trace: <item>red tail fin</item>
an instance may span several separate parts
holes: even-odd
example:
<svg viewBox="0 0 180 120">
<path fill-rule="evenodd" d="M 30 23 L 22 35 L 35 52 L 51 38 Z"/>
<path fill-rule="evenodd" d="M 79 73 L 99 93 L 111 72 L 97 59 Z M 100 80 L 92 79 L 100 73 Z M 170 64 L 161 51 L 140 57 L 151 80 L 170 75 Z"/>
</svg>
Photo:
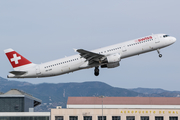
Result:
<svg viewBox="0 0 180 120">
<path fill-rule="evenodd" d="M 4 51 L 12 66 L 14 68 L 22 66 L 33 63 L 31 62 L 18 53 L 12 49 L 8 49 L 4 50 Z"/>
</svg>

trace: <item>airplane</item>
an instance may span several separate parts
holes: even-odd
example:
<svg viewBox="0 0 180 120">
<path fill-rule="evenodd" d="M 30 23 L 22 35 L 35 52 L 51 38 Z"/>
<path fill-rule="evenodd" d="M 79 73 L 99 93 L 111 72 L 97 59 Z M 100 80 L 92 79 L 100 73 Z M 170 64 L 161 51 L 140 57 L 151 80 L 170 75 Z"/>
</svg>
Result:
<svg viewBox="0 0 180 120">
<path fill-rule="evenodd" d="M 160 52 L 160 49 L 168 46 L 174 43 L 175 43 L 176 39 L 175 37 L 170 36 L 166 34 L 153 34 L 148 36 L 147 36 L 136 39 L 129 41 L 113 45 L 90 51 L 89 51 L 82 49 L 75 49 L 75 51 L 79 53 L 79 54 L 48 62 L 40 64 L 35 64 L 30 61 L 12 49 L 8 49 L 4 50 L 5 53 L 11 64 L 14 69 L 14 71 L 9 72 L 10 74 L 6 76 L 9 78 L 34 78 L 47 77 L 60 75 L 72 72 L 83 69 L 93 68 L 94 66 L 94 75 L 97 76 L 99 75 L 99 67 L 104 68 L 114 68 L 119 66 L 120 64 L 121 59 L 141 54 L 152 51 L 157 50 L 158 54 L 161 59 L 162 55 Z"/>
</svg>

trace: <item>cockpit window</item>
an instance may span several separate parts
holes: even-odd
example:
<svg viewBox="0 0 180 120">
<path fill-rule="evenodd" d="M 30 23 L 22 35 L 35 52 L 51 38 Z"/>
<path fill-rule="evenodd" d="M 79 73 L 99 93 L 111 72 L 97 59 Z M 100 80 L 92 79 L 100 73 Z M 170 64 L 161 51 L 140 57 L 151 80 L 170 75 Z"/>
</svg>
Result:
<svg viewBox="0 0 180 120">
<path fill-rule="evenodd" d="M 168 35 L 163 35 L 164 38 L 170 36 Z"/>
</svg>

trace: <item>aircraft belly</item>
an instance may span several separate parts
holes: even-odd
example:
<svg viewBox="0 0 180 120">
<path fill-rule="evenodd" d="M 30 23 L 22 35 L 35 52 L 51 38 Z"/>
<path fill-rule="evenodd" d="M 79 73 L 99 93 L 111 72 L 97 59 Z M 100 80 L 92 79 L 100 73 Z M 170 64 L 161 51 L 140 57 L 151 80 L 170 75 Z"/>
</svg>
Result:
<svg viewBox="0 0 180 120">
<path fill-rule="evenodd" d="M 80 65 L 80 62 L 78 62 L 76 63 L 71 64 L 64 66 L 63 65 L 60 69 L 60 74 L 62 74 L 72 72 L 78 70 Z"/>
<path fill-rule="evenodd" d="M 122 54 L 122 58 L 126 58 L 127 57 L 139 54 L 141 52 L 141 48 L 137 47 L 132 47 L 134 48 L 127 48 L 127 52 L 123 53 Z"/>
<path fill-rule="evenodd" d="M 128 48 L 126 52 L 122 54 L 122 58 L 126 58 L 132 56 L 141 54 L 147 52 L 152 51 L 157 49 L 153 48 L 151 44 L 145 44 L 145 45 L 130 47 L 132 48 Z"/>
</svg>

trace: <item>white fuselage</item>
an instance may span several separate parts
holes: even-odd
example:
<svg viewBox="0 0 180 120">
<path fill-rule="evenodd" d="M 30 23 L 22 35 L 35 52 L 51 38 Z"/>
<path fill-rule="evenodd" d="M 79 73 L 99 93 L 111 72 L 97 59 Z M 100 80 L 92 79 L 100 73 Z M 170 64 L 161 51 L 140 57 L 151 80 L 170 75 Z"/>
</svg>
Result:
<svg viewBox="0 0 180 120">
<path fill-rule="evenodd" d="M 153 34 L 155 35 L 151 35 L 144 37 L 125 42 L 117 44 L 102 48 L 94 50 L 93 50 L 90 52 L 96 53 L 107 56 L 118 53 L 121 57 L 119 58 L 121 59 L 148 52 L 156 50 L 163 48 L 172 44 L 176 41 L 176 38 L 169 36 L 165 36 L 165 34 Z M 98 65 L 89 65 L 88 61 L 84 58 L 78 54 L 76 55 L 75 55 L 52 61 L 41 64 L 32 64 L 31 66 L 27 67 L 17 68 L 18 70 L 23 71 L 27 71 L 27 73 L 23 75 L 16 76 L 12 74 L 9 74 L 8 77 L 13 78 L 28 78 L 43 77 L 47 77 L 59 75 L 75 71 L 82 69 L 91 68 L 91 67 L 95 67 Z M 100 62 L 98 66 L 102 66 Z"/>
</svg>

